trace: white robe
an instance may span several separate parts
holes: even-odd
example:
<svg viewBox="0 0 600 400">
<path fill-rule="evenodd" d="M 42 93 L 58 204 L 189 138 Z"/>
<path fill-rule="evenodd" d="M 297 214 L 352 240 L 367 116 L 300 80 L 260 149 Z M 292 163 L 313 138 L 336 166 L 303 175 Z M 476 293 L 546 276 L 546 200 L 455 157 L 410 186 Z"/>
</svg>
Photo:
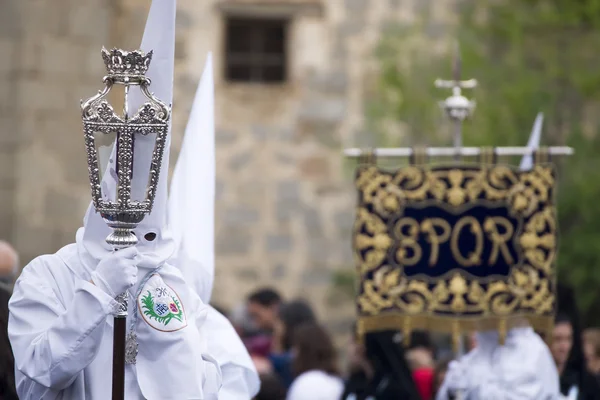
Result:
<svg viewBox="0 0 600 400">
<path fill-rule="evenodd" d="M 73 265 L 77 265 L 77 250 L 75 245 L 69 245 L 56 254 L 35 258 L 23 271 L 16 284 L 9 305 L 10 313 L 8 330 L 15 358 L 17 392 L 22 400 L 104 400 L 110 398 L 112 379 L 113 311 L 116 304 L 113 299 L 88 281 L 84 271 L 72 271 Z M 175 267 L 166 267 L 161 274 L 167 284 L 177 290 L 186 314 L 187 326 L 179 331 L 164 333 L 180 335 L 181 339 L 161 341 L 140 316 L 137 322 L 140 351 L 136 365 L 127 365 L 125 399 L 172 400 L 216 400 L 221 385 L 219 368 L 206 351 L 206 337 L 201 332 L 209 311 L 192 289 L 185 291 L 176 277 L 181 274 Z M 184 368 L 173 368 L 181 360 Z M 153 338 L 154 342 L 143 341 L 145 337 Z M 196 368 L 189 368 L 191 359 Z M 169 367 L 162 365 L 167 360 Z M 183 355 L 183 351 L 193 353 Z"/>
<path fill-rule="evenodd" d="M 260 388 L 260 380 L 254 364 L 243 343 L 236 331 L 227 318 L 210 306 L 205 324 L 207 328 L 206 336 L 207 338 L 207 346 L 211 356 L 215 359 L 218 364 L 222 374 L 222 384 L 218 396 L 218 400 L 251 400 L 258 392 Z"/>
<path fill-rule="evenodd" d="M 448 388 L 459 387 L 465 388 L 463 400 L 554 400 L 560 398 L 559 379 L 558 373 L 548 347 L 538 335 L 530 328 L 515 328 L 509 332 L 504 346 L 498 345 L 498 334 L 494 332 L 488 332 L 477 335 L 478 346 L 450 367 L 436 400 L 448 400 Z"/>
</svg>

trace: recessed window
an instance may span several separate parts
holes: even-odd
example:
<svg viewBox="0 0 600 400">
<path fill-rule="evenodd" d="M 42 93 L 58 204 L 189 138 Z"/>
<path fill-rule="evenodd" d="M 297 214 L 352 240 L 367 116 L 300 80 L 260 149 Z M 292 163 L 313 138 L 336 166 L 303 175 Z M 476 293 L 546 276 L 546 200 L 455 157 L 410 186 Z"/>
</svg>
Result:
<svg viewBox="0 0 600 400">
<path fill-rule="evenodd" d="M 226 45 L 225 74 L 227 80 L 233 82 L 280 83 L 286 81 L 287 69 L 287 33 L 288 19 L 268 19 L 231 17 L 226 20 Z"/>
</svg>

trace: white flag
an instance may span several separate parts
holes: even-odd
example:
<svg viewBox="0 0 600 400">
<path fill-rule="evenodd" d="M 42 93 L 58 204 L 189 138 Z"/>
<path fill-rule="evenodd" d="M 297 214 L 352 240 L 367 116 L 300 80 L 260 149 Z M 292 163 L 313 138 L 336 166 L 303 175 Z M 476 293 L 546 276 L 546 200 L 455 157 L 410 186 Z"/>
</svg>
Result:
<svg viewBox="0 0 600 400">
<path fill-rule="evenodd" d="M 192 285 L 205 303 L 210 301 L 214 277 L 215 254 L 214 247 L 214 210 L 216 175 L 215 152 L 214 99 L 212 56 L 209 52 L 201 80 L 197 90 L 183 140 L 182 146 L 172 179 L 169 200 L 169 226 L 176 242 L 178 264 L 188 284 Z"/>
<path fill-rule="evenodd" d="M 534 123 L 527 146 L 530 150 L 535 150 L 539 148 L 543 123 L 544 114 L 540 112 L 537 116 Z M 533 168 L 533 154 L 529 154 L 522 157 L 520 165 L 520 169 L 524 171 L 529 170 Z"/>
</svg>

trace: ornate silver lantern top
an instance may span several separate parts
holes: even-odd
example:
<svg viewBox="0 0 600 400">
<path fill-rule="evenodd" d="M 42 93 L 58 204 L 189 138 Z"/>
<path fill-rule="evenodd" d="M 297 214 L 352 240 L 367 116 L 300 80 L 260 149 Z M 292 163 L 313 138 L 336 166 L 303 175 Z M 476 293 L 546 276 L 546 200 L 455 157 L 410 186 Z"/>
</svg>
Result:
<svg viewBox="0 0 600 400">
<path fill-rule="evenodd" d="M 93 204 L 104 220 L 114 230 L 105 240 L 115 248 L 120 248 L 136 245 L 137 239 L 132 231 L 152 209 L 157 187 L 162 159 L 172 110 L 149 91 L 150 79 L 145 76 L 152 59 L 152 52 L 145 53 L 139 50 L 129 52 L 118 49 L 107 50 L 103 47 L 102 54 L 108 75 L 103 78 L 105 88 L 96 95 L 81 103 L 82 116 Z M 151 161 L 145 198 L 141 200 L 132 200 L 131 195 L 135 138 L 137 134 L 145 136 L 156 134 L 155 145 Z M 108 166 L 110 173 L 105 174 L 104 179 L 113 179 L 118 193 L 102 193 L 102 181 L 95 136 L 97 134 L 116 134 L 116 149 L 112 149 L 117 162 Z M 123 115 L 117 115 L 106 97 L 115 84 L 124 86 L 125 105 Z M 131 117 L 128 108 L 128 95 L 131 86 L 137 86 L 147 100 Z"/>
</svg>

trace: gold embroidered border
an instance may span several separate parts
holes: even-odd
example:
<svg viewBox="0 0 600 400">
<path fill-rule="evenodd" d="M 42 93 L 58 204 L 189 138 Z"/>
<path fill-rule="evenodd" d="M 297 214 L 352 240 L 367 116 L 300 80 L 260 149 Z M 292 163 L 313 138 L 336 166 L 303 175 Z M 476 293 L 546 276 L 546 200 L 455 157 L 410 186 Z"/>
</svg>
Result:
<svg viewBox="0 0 600 400">
<path fill-rule="evenodd" d="M 360 198 L 354 229 L 355 258 L 361 283 L 357 303 L 363 332 L 393 327 L 406 330 L 428 328 L 456 334 L 461 331 L 484 327 L 506 330 L 515 315 L 525 316 L 539 331 L 546 331 L 551 324 L 555 305 L 554 284 L 554 266 L 557 244 L 556 212 L 552 196 L 555 184 L 555 169 L 549 165 L 537 165 L 530 171 L 524 172 L 502 165 L 478 165 L 443 168 L 413 165 L 394 172 L 385 172 L 372 165 L 359 168 L 355 182 Z M 395 244 L 385 219 L 393 215 L 401 215 L 405 206 L 414 206 L 426 202 L 433 202 L 441 207 L 458 210 L 471 204 L 507 204 L 512 215 L 525 222 L 522 228 L 514 234 L 522 254 L 522 262 L 512 267 L 508 279 L 493 279 L 482 286 L 483 280 L 466 276 L 458 271 L 427 280 L 406 277 L 399 263 L 389 265 L 388 252 Z"/>
</svg>

